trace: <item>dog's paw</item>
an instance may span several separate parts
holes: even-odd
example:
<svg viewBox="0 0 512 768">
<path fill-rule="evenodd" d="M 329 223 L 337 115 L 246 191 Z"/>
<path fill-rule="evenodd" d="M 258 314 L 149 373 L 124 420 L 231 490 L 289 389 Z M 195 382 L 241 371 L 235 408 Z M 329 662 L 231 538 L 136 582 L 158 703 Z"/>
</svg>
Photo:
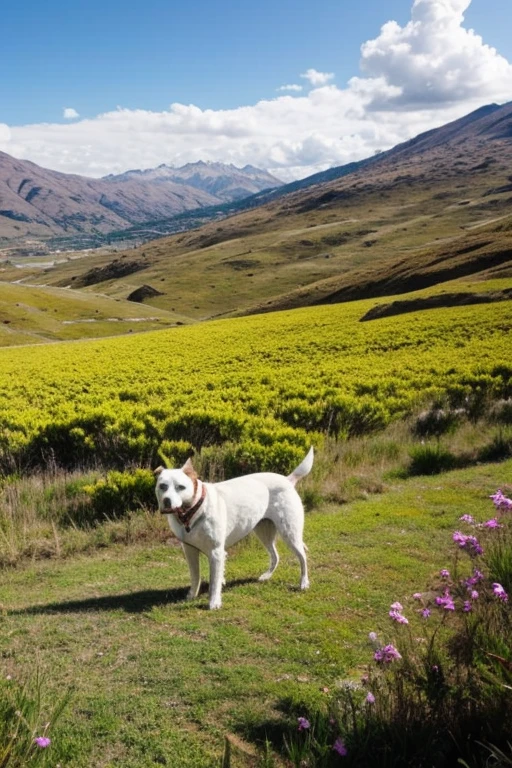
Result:
<svg viewBox="0 0 512 768">
<path fill-rule="evenodd" d="M 273 573 L 273 571 L 267 571 L 260 576 L 259 575 L 258 581 L 260 582 L 264 582 L 270 579 Z"/>
<path fill-rule="evenodd" d="M 216 610 L 220 609 L 222 604 L 220 600 L 216 601 L 211 601 L 209 604 L 209 609 L 212 610 Z"/>
<path fill-rule="evenodd" d="M 300 588 L 301 590 L 305 590 L 309 588 L 310 584 L 309 580 L 307 579 L 303 579 L 302 581 L 301 579 Z"/>
<path fill-rule="evenodd" d="M 197 596 L 197 595 L 193 590 L 189 590 L 186 596 L 186 600 L 189 601 L 194 600 Z"/>
</svg>

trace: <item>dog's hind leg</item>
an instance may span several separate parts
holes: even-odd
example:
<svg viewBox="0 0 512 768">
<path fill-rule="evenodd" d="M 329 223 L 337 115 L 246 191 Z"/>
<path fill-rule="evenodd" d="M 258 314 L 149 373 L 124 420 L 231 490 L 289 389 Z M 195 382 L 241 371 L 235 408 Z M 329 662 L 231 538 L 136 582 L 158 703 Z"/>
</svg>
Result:
<svg viewBox="0 0 512 768">
<path fill-rule="evenodd" d="M 216 609 L 220 608 L 222 603 L 221 598 L 222 585 L 224 577 L 225 557 L 226 554 L 223 546 L 213 549 L 209 556 L 210 573 L 209 600 L 209 609 Z"/>
<path fill-rule="evenodd" d="M 297 557 L 300 564 L 301 572 L 300 589 L 303 590 L 307 589 L 309 585 L 306 552 L 306 547 L 301 539 L 291 534 L 290 529 L 286 529 L 280 531 L 282 537 L 286 544 Z"/>
<path fill-rule="evenodd" d="M 187 597 L 188 600 L 194 599 L 198 595 L 201 583 L 200 572 L 200 564 L 199 557 L 200 553 L 198 549 L 183 542 L 182 546 L 189 568 L 191 585 Z"/>
<path fill-rule="evenodd" d="M 269 569 L 259 577 L 259 581 L 266 581 L 272 576 L 279 562 L 279 555 L 275 543 L 277 532 L 276 526 L 271 519 L 263 519 L 258 523 L 254 529 L 254 532 L 258 537 L 268 552 L 270 557 L 270 562 Z"/>
</svg>

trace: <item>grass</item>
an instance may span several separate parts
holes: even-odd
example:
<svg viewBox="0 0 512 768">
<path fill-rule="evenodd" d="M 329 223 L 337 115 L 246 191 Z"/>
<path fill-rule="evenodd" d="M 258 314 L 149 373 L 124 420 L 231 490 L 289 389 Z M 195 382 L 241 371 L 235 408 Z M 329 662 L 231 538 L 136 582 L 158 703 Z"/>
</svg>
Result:
<svg viewBox="0 0 512 768">
<path fill-rule="evenodd" d="M 5 283 L 0 282 L 0 346 L 8 346 L 66 340 L 77 340 L 85 338 L 112 336 L 169 327 L 184 319 L 179 316 L 135 302 L 120 302 L 103 295 L 68 290 L 61 288 Z"/>
<path fill-rule="evenodd" d="M 52 744 L 54 760 L 64 765 L 87 766 L 219 765 L 226 734 L 232 736 L 231 765 L 261 765 L 253 755 L 265 753 L 265 739 L 271 740 L 274 765 L 284 765 L 283 740 L 301 710 L 322 706 L 327 689 L 358 676 L 368 656 L 367 632 L 388 630 L 387 609 L 398 598 L 412 611 L 412 593 L 423 588 L 433 572 L 444 566 L 451 547 L 450 534 L 462 513 L 479 515 L 489 496 L 510 476 L 511 460 L 428 477 L 394 480 L 385 493 L 347 504 L 325 504 L 307 515 L 305 536 L 310 552 L 312 587 L 307 593 L 297 592 L 298 570 L 294 557 L 281 547 L 282 561 L 271 582 L 259 585 L 254 579 L 266 568 L 266 553 L 252 537 L 236 547 L 228 559 L 223 609 L 207 612 L 205 595 L 190 603 L 184 602 L 188 572 L 179 548 L 151 541 L 115 545 L 65 559 L 36 561 L 4 571 L 0 591 L 0 661 L 2 674 L 21 680 L 32 673 L 36 657 L 51 697 L 57 698 L 71 688 L 73 693 Z"/>
</svg>

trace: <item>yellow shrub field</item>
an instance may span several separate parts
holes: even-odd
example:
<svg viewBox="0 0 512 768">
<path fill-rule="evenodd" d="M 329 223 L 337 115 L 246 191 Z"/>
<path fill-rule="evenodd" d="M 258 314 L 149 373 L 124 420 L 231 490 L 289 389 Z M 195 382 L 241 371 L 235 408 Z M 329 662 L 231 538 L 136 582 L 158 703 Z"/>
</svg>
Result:
<svg viewBox="0 0 512 768">
<path fill-rule="evenodd" d="M 221 444 L 226 452 L 226 472 L 255 467 L 284 469 L 302 456 L 308 444 L 321 442 L 324 433 L 342 437 L 368 433 L 435 401 L 475 411 L 483 401 L 510 397 L 512 365 L 510 334 L 512 315 L 510 302 L 421 311 L 363 323 L 359 320 L 376 301 L 372 300 L 249 317 L 108 339 L 1 349 L 0 354 L 0 461 L 3 472 L 43 466 L 51 461 L 70 468 L 95 463 L 117 468 L 128 463 L 150 465 L 160 450 L 169 457 L 185 454 L 189 448 L 210 450 Z"/>
</svg>

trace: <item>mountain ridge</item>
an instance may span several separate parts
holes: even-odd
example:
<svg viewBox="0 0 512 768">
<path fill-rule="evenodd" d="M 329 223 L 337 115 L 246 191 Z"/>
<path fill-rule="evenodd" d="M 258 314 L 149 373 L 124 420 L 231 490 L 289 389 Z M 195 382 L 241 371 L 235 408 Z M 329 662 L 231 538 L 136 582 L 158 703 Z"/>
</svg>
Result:
<svg viewBox="0 0 512 768">
<path fill-rule="evenodd" d="M 123 175 L 97 179 L 45 169 L 30 161 L 18 159 L 0 151 L 0 241 L 27 238 L 46 238 L 57 235 L 94 232 L 105 234 L 156 220 L 164 220 L 183 213 L 225 202 L 281 182 L 258 168 L 245 171 L 224 165 L 220 168 L 209 167 L 210 181 L 202 184 L 198 178 L 193 179 L 189 169 L 180 179 L 165 178 L 165 183 L 155 183 L 150 172 L 129 172 Z"/>
</svg>

